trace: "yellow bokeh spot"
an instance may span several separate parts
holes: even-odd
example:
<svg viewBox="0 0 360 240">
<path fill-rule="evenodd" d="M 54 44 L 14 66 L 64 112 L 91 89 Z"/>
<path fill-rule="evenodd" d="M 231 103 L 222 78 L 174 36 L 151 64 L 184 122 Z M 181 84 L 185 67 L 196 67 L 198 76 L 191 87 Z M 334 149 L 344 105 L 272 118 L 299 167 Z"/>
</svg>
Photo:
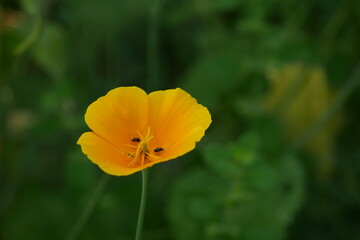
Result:
<svg viewBox="0 0 360 240">
<path fill-rule="evenodd" d="M 330 106 L 335 95 L 328 85 L 326 74 L 320 66 L 310 66 L 300 63 L 292 63 L 284 66 L 278 69 L 272 69 L 267 73 L 270 85 L 270 90 L 265 102 L 267 109 L 278 116 L 284 126 L 287 138 L 293 141 L 306 131 Z M 306 146 L 306 150 L 314 156 L 318 160 L 319 175 L 327 177 L 333 171 L 335 155 L 334 148 L 334 143 L 336 135 L 339 129 L 341 116 L 337 115 L 322 128 Z"/>
</svg>

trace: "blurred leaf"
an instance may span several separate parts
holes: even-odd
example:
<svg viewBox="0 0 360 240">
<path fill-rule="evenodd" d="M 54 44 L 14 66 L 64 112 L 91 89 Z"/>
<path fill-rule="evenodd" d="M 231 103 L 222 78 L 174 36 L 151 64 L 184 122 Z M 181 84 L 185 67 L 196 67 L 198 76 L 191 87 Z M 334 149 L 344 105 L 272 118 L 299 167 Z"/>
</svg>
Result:
<svg viewBox="0 0 360 240">
<path fill-rule="evenodd" d="M 219 199 L 219 196 L 223 196 L 226 184 L 222 179 L 205 171 L 195 170 L 177 182 L 172 193 L 169 206 L 168 207 L 168 215 L 171 222 L 174 235 L 179 240 L 203 239 L 203 234 L 204 223 L 211 221 L 215 221 L 221 214 Z"/>
<path fill-rule="evenodd" d="M 66 69 L 67 57 L 67 43 L 65 35 L 63 29 L 59 25 L 52 23 L 47 23 L 45 27 L 41 36 L 36 43 L 33 50 L 35 59 L 38 64 L 54 79 L 58 80 L 63 78 L 65 74 Z"/>
<path fill-rule="evenodd" d="M 258 136 L 253 133 L 246 134 L 236 142 L 233 144 L 228 145 L 220 146 L 214 144 L 207 147 L 206 151 L 204 152 L 206 164 L 220 175 L 226 177 L 232 177 L 241 176 L 243 168 L 241 166 L 247 165 L 252 163 L 258 157 L 257 153 L 259 148 L 259 140 Z M 229 159 L 233 159 L 235 161 L 230 161 Z"/>
<path fill-rule="evenodd" d="M 253 97 L 247 97 L 249 98 L 244 97 L 240 97 L 235 100 L 235 102 L 236 108 L 241 116 L 245 116 L 253 119 L 257 117 L 264 112 L 264 109 L 262 101 Z"/>
<path fill-rule="evenodd" d="M 184 78 L 182 86 L 191 92 L 200 102 L 209 107 L 213 106 L 222 94 L 238 86 L 242 83 L 241 70 L 245 67 L 240 60 L 239 53 L 239 46 L 231 44 L 231 46 L 227 46 L 211 53 L 210 53 L 199 59 L 195 65 L 191 67 L 189 71 Z"/>
<path fill-rule="evenodd" d="M 275 155 L 282 152 L 285 148 L 284 142 L 283 131 L 284 131 L 281 125 L 277 120 L 272 117 L 265 115 L 259 117 L 253 122 L 253 126 L 254 130 L 259 138 L 261 148 L 260 150 L 269 154 Z"/>
<path fill-rule="evenodd" d="M 216 1 L 212 1 L 211 3 L 215 5 L 215 7 L 219 9 L 220 10 L 232 10 L 239 6 L 240 2 L 237 0 L 218 0 Z"/>
<path fill-rule="evenodd" d="M 41 8 L 42 0 L 19 0 L 20 3 L 25 12 L 32 16 L 36 16 L 40 15 L 41 11 Z"/>
<path fill-rule="evenodd" d="M 213 145 L 208 147 L 204 153 L 206 163 L 211 170 L 207 171 L 190 171 L 188 175 L 179 178 L 172 192 L 172 196 L 169 206 L 169 216 L 176 239 L 225 239 L 274 240 L 285 239 L 287 226 L 291 223 L 303 197 L 303 175 L 302 168 L 295 156 L 285 153 L 270 158 L 266 152 L 260 152 L 259 137 L 254 133 L 248 133 L 235 142 L 227 146 Z M 196 207 L 198 211 L 190 211 Z"/>
</svg>

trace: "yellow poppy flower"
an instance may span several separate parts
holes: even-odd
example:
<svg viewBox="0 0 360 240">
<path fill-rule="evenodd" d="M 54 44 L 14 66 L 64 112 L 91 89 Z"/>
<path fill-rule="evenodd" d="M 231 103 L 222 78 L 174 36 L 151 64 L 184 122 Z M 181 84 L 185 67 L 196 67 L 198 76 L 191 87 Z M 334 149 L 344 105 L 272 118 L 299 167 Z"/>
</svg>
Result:
<svg viewBox="0 0 360 240">
<path fill-rule="evenodd" d="M 108 92 L 105 96 L 101 97 L 89 106 L 85 115 L 85 121 L 92 131 L 83 133 L 77 143 L 81 146 L 83 153 L 87 155 L 89 159 L 107 173 L 113 175 L 128 175 L 158 163 L 176 158 L 194 149 L 196 142 L 200 141 L 211 122 L 211 116 L 206 107 L 198 104 L 196 100 L 180 88 L 153 92 L 148 95 L 141 89 L 137 87 L 119 87 Z"/>
</svg>

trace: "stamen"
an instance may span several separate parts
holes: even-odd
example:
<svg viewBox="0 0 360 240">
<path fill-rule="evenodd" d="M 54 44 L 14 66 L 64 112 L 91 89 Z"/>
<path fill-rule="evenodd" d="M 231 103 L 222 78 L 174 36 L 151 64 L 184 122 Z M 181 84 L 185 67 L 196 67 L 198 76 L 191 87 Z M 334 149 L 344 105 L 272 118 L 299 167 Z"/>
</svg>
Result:
<svg viewBox="0 0 360 240">
<path fill-rule="evenodd" d="M 122 144 L 122 146 L 124 146 L 132 148 L 137 148 L 139 147 L 134 145 L 128 144 Z"/>
<path fill-rule="evenodd" d="M 141 138 L 142 139 L 144 139 L 140 132 L 138 130 L 137 132 Z"/>
<path fill-rule="evenodd" d="M 133 158 L 131 162 L 130 162 L 128 166 L 134 166 L 138 159 L 139 160 L 141 161 L 141 166 L 143 166 L 145 162 L 149 157 L 149 152 L 148 148 L 150 140 L 154 137 L 151 135 L 150 127 L 149 126 L 145 137 L 143 137 L 141 133 L 138 130 L 137 133 L 139 134 L 140 138 L 133 138 L 132 141 L 138 143 L 137 146 L 124 144 L 129 147 L 136 148 L 136 151 L 132 154 L 129 155 L 134 157 Z"/>
<path fill-rule="evenodd" d="M 159 152 L 165 150 L 163 148 L 159 147 L 158 147 L 154 149 L 154 152 Z"/>
<path fill-rule="evenodd" d="M 137 159 L 134 157 L 133 159 L 128 166 L 134 167 L 132 166 L 136 163 Z"/>
</svg>

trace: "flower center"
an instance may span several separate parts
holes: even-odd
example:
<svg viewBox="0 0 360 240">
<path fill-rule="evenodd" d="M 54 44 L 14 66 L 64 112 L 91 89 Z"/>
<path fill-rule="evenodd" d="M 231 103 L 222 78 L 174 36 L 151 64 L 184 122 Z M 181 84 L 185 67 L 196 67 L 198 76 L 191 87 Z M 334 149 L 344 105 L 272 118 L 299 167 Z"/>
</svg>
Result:
<svg viewBox="0 0 360 240">
<path fill-rule="evenodd" d="M 150 126 L 145 137 L 142 136 L 140 132 L 138 132 L 138 133 L 141 138 L 134 138 L 133 137 L 132 142 L 136 142 L 138 143 L 137 146 L 133 146 L 132 144 L 132 147 L 136 147 L 136 151 L 133 154 L 128 155 L 134 158 L 133 159 L 129 164 L 129 166 L 134 166 L 134 165 L 140 158 L 141 162 L 141 166 L 143 166 L 146 158 L 147 158 L 149 154 L 148 147 L 150 141 L 153 137 L 150 133 Z"/>
<path fill-rule="evenodd" d="M 135 137 L 131 139 L 131 142 L 136 144 L 137 145 L 131 144 L 126 144 L 124 145 L 134 149 L 137 149 L 130 153 L 127 153 L 128 156 L 132 158 L 131 162 L 127 166 L 133 167 L 139 159 L 140 161 L 141 159 L 141 166 L 143 166 L 146 160 L 157 160 L 161 158 L 158 155 L 163 153 L 165 147 L 158 147 L 150 151 L 150 141 L 153 137 L 150 131 L 150 126 L 145 137 L 141 136 L 143 135 L 138 131 L 137 132 L 139 136 L 140 137 Z"/>
</svg>

